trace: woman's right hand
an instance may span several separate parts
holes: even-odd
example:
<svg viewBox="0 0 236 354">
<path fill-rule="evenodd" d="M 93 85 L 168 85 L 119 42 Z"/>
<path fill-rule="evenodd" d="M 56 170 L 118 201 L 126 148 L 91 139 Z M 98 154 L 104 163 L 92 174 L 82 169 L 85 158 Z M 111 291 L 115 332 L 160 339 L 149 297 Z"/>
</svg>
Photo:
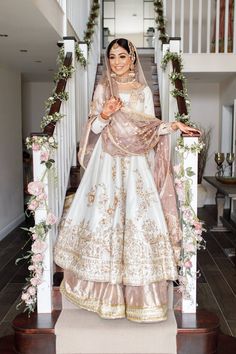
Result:
<svg viewBox="0 0 236 354">
<path fill-rule="evenodd" d="M 103 109 L 101 113 L 101 117 L 104 119 L 109 119 L 112 114 L 116 112 L 123 106 L 122 102 L 119 98 L 112 96 L 111 98 L 107 100 L 104 104 Z"/>
</svg>

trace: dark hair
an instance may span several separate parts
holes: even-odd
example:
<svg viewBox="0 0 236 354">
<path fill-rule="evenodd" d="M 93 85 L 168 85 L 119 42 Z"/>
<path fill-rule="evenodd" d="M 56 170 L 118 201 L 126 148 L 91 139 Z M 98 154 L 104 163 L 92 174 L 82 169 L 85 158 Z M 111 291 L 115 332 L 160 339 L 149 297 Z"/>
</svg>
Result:
<svg viewBox="0 0 236 354">
<path fill-rule="evenodd" d="M 118 38 L 120 39 L 115 39 L 109 43 L 108 47 L 107 48 L 107 58 L 109 58 L 109 56 L 112 46 L 116 43 L 121 47 L 124 49 L 130 54 L 130 49 L 128 44 L 128 40 L 124 38 Z M 135 58 L 134 65 L 136 62 L 136 51 L 134 52 L 135 54 Z"/>
</svg>

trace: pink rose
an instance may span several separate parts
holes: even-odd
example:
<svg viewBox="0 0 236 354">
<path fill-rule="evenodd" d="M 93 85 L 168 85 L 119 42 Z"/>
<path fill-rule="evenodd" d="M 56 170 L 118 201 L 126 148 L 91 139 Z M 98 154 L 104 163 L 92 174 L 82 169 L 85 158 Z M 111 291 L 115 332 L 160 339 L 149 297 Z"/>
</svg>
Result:
<svg viewBox="0 0 236 354">
<path fill-rule="evenodd" d="M 195 230 L 202 230 L 202 226 L 201 222 L 195 222 L 194 224 Z"/>
<path fill-rule="evenodd" d="M 39 151 L 40 149 L 40 145 L 37 143 L 33 143 L 32 146 L 32 150 L 35 151 Z"/>
<path fill-rule="evenodd" d="M 28 206 L 28 209 L 34 211 L 36 210 L 39 205 L 39 203 L 34 199 L 33 199 Z"/>
<path fill-rule="evenodd" d="M 36 294 L 36 290 L 35 287 L 31 286 L 27 289 L 27 293 L 31 296 L 34 296 Z"/>
<path fill-rule="evenodd" d="M 27 301 L 30 297 L 31 296 L 27 293 L 23 293 L 21 296 L 21 298 L 23 301 Z"/>
<path fill-rule="evenodd" d="M 33 253 L 37 254 L 41 254 L 42 253 L 46 250 L 47 246 L 46 242 L 41 240 L 37 239 L 32 245 L 31 249 Z"/>
<path fill-rule="evenodd" d="M 191 268 L 192 266 L 192 262 L 189 260 L 185 262 L 184 265 L 186 268 Z"/>
<path fill-rule="evenodd" d="M 43 193 L 44 188 L 44 184 L 40 181 L 33 181 L 35 182 L 30 182 L 28 185 L 28 192 L 33 195 L 37 196 L 41 194 L 42 193 Z"/>
<path fill-rule="evenodd" d="M 43 260 L 43 255 L 41 254 L 34 254 L 32 257 L 32 262 L 35 263 L 42 262 Z"/>
<path fill-rule="evenodd" d="M 195 244 L 188 244 L 184 247 L 185 251 L 190 252 L 195 252 L 196 248 L 194 245 Z"/>
<path fill-rule="evenodd" d="M 42 201 L 47 199 L 47 197 L 46 193 L 42 193 L 36 197 L 37 202 L 38 201 Z"/>
<path fill-rule="evenodd" d="M 47 151 L 42 151 L 40 154 L 40 158 L 41 162 L 47 162 L 49 158 L 49 152 Z"/>
<path fill-rule="evenodd" d="M 47 226 L 48 225 L 52 225 L 56 223 L 57 221 L 57 219 L 55 215 L 51 213 L 48 213 L 46 221 Z"/>
<path fill-rule="evenodd" d="M 32 239 L 35 240 L 39 237 L 38 236 L 37 234 L 32 234 Z"/>
<path fill-rule="evenodd" d="M 32 271 L 36 268 L 32 265 L 30 265 L 28 268 L 28 270 Z"/>
<path fill-rule="evenodd" d="M 35 277 L 33 278 L 31 278 L 30 283 L 34 286 L 36 286 L 40 284 L 41 282 L 39 278 Z"/>
<path fill-rule="evenodd" d="M 181 168 L 180 164 L 173 166 L 174 172 L 178 175 L 180 172 Z"/>
</svg>

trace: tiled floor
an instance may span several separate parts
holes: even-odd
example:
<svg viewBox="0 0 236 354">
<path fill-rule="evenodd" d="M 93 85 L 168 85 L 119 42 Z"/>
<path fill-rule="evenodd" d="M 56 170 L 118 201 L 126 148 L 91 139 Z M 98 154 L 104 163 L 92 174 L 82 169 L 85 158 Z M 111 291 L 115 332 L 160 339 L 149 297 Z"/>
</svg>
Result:
<svg viewBox="0 0 236 354">
<path fill-rule="evenodd" d="M 202 274 L 198 281 L 198 302 L 199 308 L 205 308 L 218 314 L 221 322 L 221 328 L 224 333 L 236 336 L 236 269 L 232 258 L 228 258 L 223 249 L 236 247 L 236 231 L 227 233 L 214 233 L 208 232 L 205 236 L 207 243 L 207 250 L 199 252 L 198 259 L 199 267 Z M 24 284 L 24 280 L 27 275 L 27 262 L 21 263 L 16 267 L 15 260 L 19 257 L 25 254 L 30 245 L 25 245 L 28 238 L 27 233 L 19 228 L 17 228 L 4 239 L 0 243 L 0 337 L 7 335 L 12 333 L 11 322 L 18 312 L 15 307 L 19 301 L 21 290 Z M 207 229 L 214 224 L 216 219 L 216 214 L 215 207 L 210 206 L 205 208 L 199 209 L 199 217 L 206 222 Z"/>
</svg>

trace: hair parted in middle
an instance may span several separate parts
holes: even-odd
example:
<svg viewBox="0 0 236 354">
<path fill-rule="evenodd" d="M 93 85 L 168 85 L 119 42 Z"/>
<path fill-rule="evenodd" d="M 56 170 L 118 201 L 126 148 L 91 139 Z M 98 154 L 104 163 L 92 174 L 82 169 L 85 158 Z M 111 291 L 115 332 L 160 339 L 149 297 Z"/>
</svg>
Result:
<svg viewBox="0 0 236 354">
<path fill-rule="evenodd" d="M 107 58 L 109 58 L 109 56 L 111 49 L 115 47 L 115 45 L 118 45 L 124 49 L 130 54 L 132 62 L 134 65 L 136 62 L 136 51 L 134 45 L 128 40 L 124 38 L 117 38 L 119 39 L 114 39 L 114 40 L 110 42 L 107 48 Z"/>
</svg>

